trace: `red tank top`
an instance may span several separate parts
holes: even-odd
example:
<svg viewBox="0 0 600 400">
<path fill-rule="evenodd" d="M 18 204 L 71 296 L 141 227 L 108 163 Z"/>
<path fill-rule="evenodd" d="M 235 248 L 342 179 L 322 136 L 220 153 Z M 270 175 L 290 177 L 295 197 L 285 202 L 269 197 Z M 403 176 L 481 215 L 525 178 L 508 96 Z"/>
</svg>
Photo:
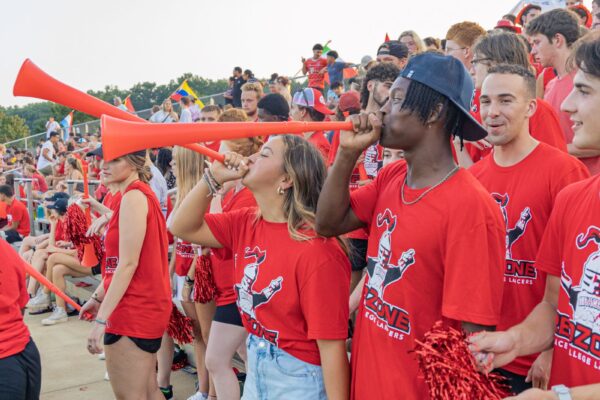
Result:
<svg viewBox="0 0 600 400">
<path fill-rule="evenodd" d="M 132 190 L 138 190 L 146 196 L 148 203 L 147 228 L 140 254 L 138 266 L 124 295 L 108 320 L 106 332 L 116 334 L 139 338 L 151 339 L 160 338 L 167 328 L 172 307 L 171 302 L 171 293 L 168 272 L 168 248 L 166 224 L 158 200 L 149 186 L 137 180 L 128 186 L 123 195 Z M 108 227 L 105 240 L 106 260 L 104 275 L 104 287 L 107 292 L 119 262 L 119 209 L 115 210 Z"/>
<path fill-rule="evenodd" d="M 236 302 L 236 295 L 234 291 L 235 278 L 234 273 L 235 272 L 232 254 L 229 249 L 220 248 L 211 250 L 211 256 L 213 276 L 216 287 L 216 293 L 215 302 L 217 306 L 222 306 Z M 238 209 L 249 207 L 257 207 L 256 202 L 251 191 L 245 187 L 236 193 L 233 188 L 225 194 L 222 199 L 222 211 L 223 213 Z"/>
</svg>

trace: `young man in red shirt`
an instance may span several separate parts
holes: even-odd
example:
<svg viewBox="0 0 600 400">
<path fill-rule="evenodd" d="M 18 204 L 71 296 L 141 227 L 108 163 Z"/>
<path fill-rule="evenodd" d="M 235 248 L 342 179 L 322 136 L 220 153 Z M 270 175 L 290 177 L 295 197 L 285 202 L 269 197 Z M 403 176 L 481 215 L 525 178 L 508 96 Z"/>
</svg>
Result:
<svg viewBox="0 0 600 400">
<path fill-rule="evenodd" d="M 470 171 L 490 193 L 500 208 L 506 224 L 506 265 L 504 273 L 504 291 L 501 318 L 497 328 L 504 330 L 523 320 L 542 299 L 546 282 L 546 273 L 536 270 L 534 260 L 556 197 L 565 186 L 590 177 L 587 169 L 580 161 L 564 152 L 533 138 L 529 131 L 529 119 L 536 111 L 535 89 L 536 83 L 535 76 L 523 66 L 500 64 L 490 68 L 483 84 L 480 100 L 482 121 L 488 132 L 487 140 L 494 145 L 493 153 L 471 167 Z M 537 355 L 520 358 L 498 371 L 507 378 L 514 393 L 519 393 L 531 387 L 531 379 L 525 379 Z M 536 363 L 544 370 L 548 371 L 552 354 L 543 354 Z M 543 385 L 547 384 L 547 378 L 535 375 L 536 385 L 540 377 Z"/>
<path fill-rule="evenodd" d="M 41 384 L 41 368 L 39 352 L 31 337 L 27 327 L 23 321 L 23 310 L 29 299 L 26 288 L 25 271 L 22 265 L 23 261 L 12 247 L 4 241 L 0 241 L 0 360 L 0 400 L 35 400 L 39 399 Z"/>
<path fill-rule="evenodd" d="M 306 88 L 295 93 L 292 100 L 292 105 L 290 115 L 292 119 L 296 121 L 317 122 L 323 121 L 326 115 L 331 115 L 335 113 L 327 107 L 325 100 L 322 94 L 319 90 L 312 88 Z M 318 149 L 326 162 L 328 158 L 331 145 L 325 136 L 323 131 L 305 132 L 304 137 Z"/>
<path fill-rule="evenodd" d="M 7 206 L 6 211 L 8 223 L 0 231 L 2 232 L 1 236 L 5 238 L 8 243 L 12 243 L 22 241 L 30 232 L 30 217 L 26 206 L 21 202 L 15 198 L 13 188 L 8 185 L 2 185 L 0 188 L 0 201 L 4 202 Z"/>
<path fill-rule="evenodd" d="M 495 33 L 481 38 L 473 45 L 473 58 L 470 72 L 475 84 L 475 94 L 472 102 L 471 113 L 477 120 L 481 122 L 479 99 L 481 88 L 490 68 L 496 65 L 505 63 L 515 65 L 519 65 L 527 69 L 531 68 L 528 52 L 524 40 L 516 34 L 510 33 Z M 550 104 L 541 99 L 537 99 L 537 107 L 535 112 L 529 120 L 529 131 L 534 138 L 566 152 L 567 148 L 562 131 L 557 113 Z M 462 150 L 460 145 L 456 142 L 455 147 L 460 166 L 467 167 L 489 155 L 491 151 L 491 146 L 476 145 L 469 143 Z"/>
<path fill-rule="evenodd" d="M 579 26 L 577 17 L 573 12 L 562 9 L 555 9 L 542 14 L 530 22 L 527 26 L 526 32 L 530 39 L 532 47 L 531 54 L 545 67 L 551 67 L 556 70 L 557 76 L 549 82 L 545 90 L 544 99 L 552 105 L 559 114 L 559 119 L 567 145 L 569 153 L 579 158 L 589 169 L 592 175 L 600 172 L 600 151 L 596 150 L 579 148 L 573 142 L 574 133 L 569 114 L 560 109 L 562 103 L 573 88 L 573 78 L 576 71 L 568 69 L 568 64 L 574 44 L 580 36 Z"/>
<path fill-rule="evenodd" d="M 314 88 L 322 92 L 324 88 L 324 70 L 327 66 L 327 59 L 322 57 L 323 47 L 320 43 L 313 46 L 313 57 L 307 60 L 302 56 L 302 72 L 304 75 L 308 75 L 308 88 Z"/>
<path fill-rule="evenodd" d="M 378 114 L 351 116 L 356 130 L 341 133 L 339 150 L 319 198 L 316 224 L 318 233 L 327 236 L 339 235 L 366 226 L 370 233 L 367 257 L 367 273 L 353 339 L 352 362 L 352 399 L 393 398 L 413 400 L 429 398 L 430 394 L 411 350 L 436 321 L 441 320 L 470 332 L 493 328 L 500 321 L 505 249 L 505 230 L 499 209 L 488 193 L 471 174 L 458 168 L 453 159 L 451 148 L 451 135 L 461 134 L 467 140 L 479 140 L 488 134 L 468 113 L 473 88 L 472 81 L 463 65 L 454 58 L 432 53 L 413 56 L 392 87 L 389 99 Z M 406 163 L 396 162 L 382 169 L 373 183 L 349 193 L 348 182 L 361 152 L 378 140 L 383 147 L 404 150 Z"/>
<path fill-rule="evenodd" d="M 550 382 L 553 390 L 530 389 L 516 398 L 523 399 L 551 399 L 568 400 L 597 399 L 600 391 L 600 265 L 600 175 L 568 186 L 557 197 L 537 255 L 536 268 L 548 274 L 544 298 L 523 322 L 505 331 L 492 333 L 486 332 L 471 338 L 471 348 L 483 368 L 488 369 L 506 365 L 518 357 L 553 348 Z M 574 77 L 574 89 L 563 102 L 562 109 L 569 113 L 574 129 L 574 143 L 578 148 L 600 150 L 600 60 L 600 35 L 594 34 L 582 43 L 575 53 L 575 63 L 579 69 Z"/>
</svg>

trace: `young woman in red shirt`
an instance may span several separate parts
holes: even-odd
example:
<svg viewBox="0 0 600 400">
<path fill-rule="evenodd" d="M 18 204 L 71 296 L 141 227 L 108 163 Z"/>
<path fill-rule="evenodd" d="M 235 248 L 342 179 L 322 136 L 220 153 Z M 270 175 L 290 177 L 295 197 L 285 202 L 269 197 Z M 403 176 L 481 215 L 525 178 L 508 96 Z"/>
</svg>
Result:
<svg viewBox="0 0 600 400">
<path fill-rule="evenodd" d="M 206 356 L 206 365 L 216 388 L 217 398 L 226 399 L 239 399 L 240 393 L 237 378 L 232 368 L 232 359 L 238 348 L 242 359 L 246 362 L 246 355 L 244 343 L 247 334 L 235 302 L 236 296 L 234 289 L 235 280 L 234 275 L 234 263 L 231 251 L 223 249 L 212 249 L 211 261 L 216 290 L 215 302 L 217 307 L 211 327 L 211 331 Z M 256 202 L 251 191 L 242 184 L 241 180 L 228 181 L 222 192 L 211 202 L 211 213 L 224 213 L 248 207 L 256 207 Z M 228 150 L 247 157 L 258 152 L 263 141 L 259 138 L 244 138 L 222 142 Z M 232 109 L 226 111 L 219 116 L 219 122 L 244 122 L 248 120 L 244 110 Z"/>
<path fill-rule="evenodd" d="M 95 318 L 88 340 L 88 351 L 93 354 L 102 353 L 103 343 L 106 356 L 106 364 L 112 388 L 117 399 L 130 398 L 144 398 L 159 399 L 164 397 L 158 387 L 156 375 L 156 353 L 160 347 L 162 336 L 168 324 L 171 308 L 170 284 L 168 274 L 168 243 L 166 226 L 158 200 L 147 183 L 152 176 L 146 164 L 145 151 L 130 154 L 103 163 L 102 172 L 107 184 L 117 184 L 122 194 L 121 204 L 111 217 L 105 237 L 105 267 L 102 283 L 82 309 L 81 314 L 90 313 Z"/>
<path fill-rule="evenodd" d="M 295 135 L 272 136 L 259 152 L 247 158 L 235 153 L 225 153 L 225 165 L 215 161 L 205 172 L 202 179 L 185 199 L 177 211 L 170 227 L 174 234 L 188 241 L 210 247 L 227 249 L 233 253 L 237 302 L 245 328 L 250 334 L 247 341 L 248 371 L 243 399 L 276 398 L 347 399 L 349 395 L 349 367 L 345 347 L 347 335 L 350 268 L 348 258 L 336 238 L 326 239 L 317 235 L 313 227 L 317 201 L 326 173 L 324 161 L 318 150 L 307 141 Z M 210 202 L 210 195 L 217 194 L 224 182 L 240 180 L 254 195 L 259 208 L 246 208 L 219 214 L 205 214 Z"/>
</svg>

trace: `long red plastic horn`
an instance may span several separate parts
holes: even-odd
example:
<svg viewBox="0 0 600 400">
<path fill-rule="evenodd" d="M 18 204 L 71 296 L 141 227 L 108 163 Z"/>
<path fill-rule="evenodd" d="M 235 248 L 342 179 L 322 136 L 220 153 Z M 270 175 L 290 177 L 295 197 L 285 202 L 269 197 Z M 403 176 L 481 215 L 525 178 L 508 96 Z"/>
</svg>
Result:
<svg viewBox="0 0 600 400">
<path fill-rule="evenodd" d="M 13 88 L 13 95 L 18 96 L 31 97 L 51 101 L 93 116 L 100 118 L 103 114 L 124 120 L 148 123 L 147 121 L 137 116 L 112 105 L 106 102 L 63 83 L 49 75 L 42 70 L 28 58 L 23 63 L 20 69 Z M 219 153 L 200 145 L 189 142 L 181 145 L 190 149 L 208 156 L 209 157 L 222 160 L 222 156 Z"/>
<path fill-rule="evenodd" d="M 265 136 L 277 134 L 292 134 L 324 130 L 352 130 L 352 122 L 346 122 L 259 122 L 253 123 L 241 122 L 191 123 L 161 124 L 151 124 L 126 121 L 105 115 L 101 119 L 101 125 L 103 140 L 103 152 L 105 159 L 110 160 L 126 154 L 148 148 L 178 145 L 186 143 L 233 139 L 257 136 Z"/>
</svg>

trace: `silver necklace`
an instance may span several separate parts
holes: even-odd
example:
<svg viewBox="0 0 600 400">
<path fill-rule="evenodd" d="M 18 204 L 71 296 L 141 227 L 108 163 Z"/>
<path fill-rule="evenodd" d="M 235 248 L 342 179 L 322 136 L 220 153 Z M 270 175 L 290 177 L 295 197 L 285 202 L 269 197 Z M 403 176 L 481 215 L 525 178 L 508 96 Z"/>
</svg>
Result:
<svg viewBox="0 0 600 400">
<path fill-rule="evenodd" d="M 448 180 L 454 173 L 458 171 L 459 166 L 457 165 L 439 182 L 426 190 L 422 193 L 414 200 L 409 202 L 405 200 L 404 193 L 404 188 L 406 184 L 407 180 L 407 176 L 406 175 L 401 188 L 401 197 L 403 204 L 407 205 L 411 205 L 416 203 L 422 199 L 425 195 Z"/>
</svg>

